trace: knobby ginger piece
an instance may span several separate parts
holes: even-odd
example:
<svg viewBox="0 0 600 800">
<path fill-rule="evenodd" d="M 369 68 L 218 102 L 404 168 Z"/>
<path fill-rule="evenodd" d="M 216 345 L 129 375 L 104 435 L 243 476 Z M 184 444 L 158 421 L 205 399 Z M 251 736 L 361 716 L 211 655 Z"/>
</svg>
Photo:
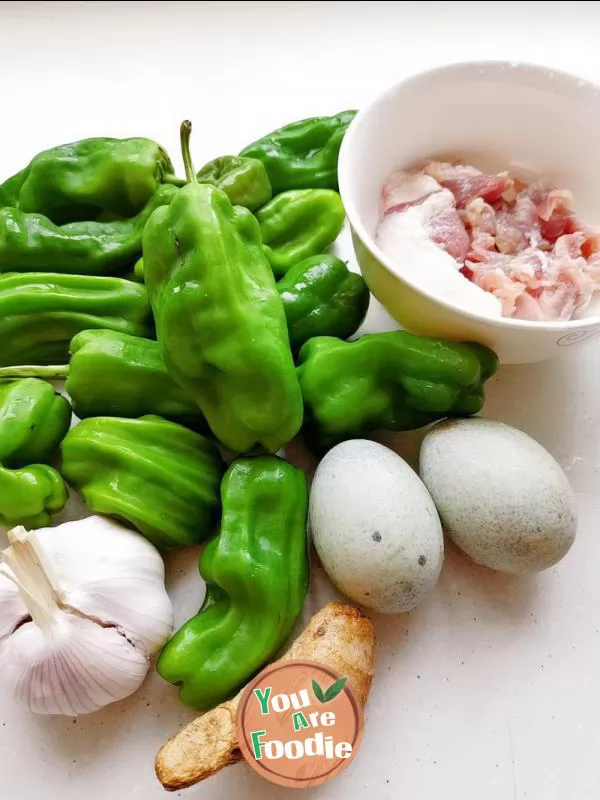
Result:
<svg viewBox="0 0 600 800">
<path fill-rule="evenodd" d="M 372 680 L 375 644 L 375 637 L 372 622 L 355 607 L 337 602 L 331 602 L 313 616 L 304 630 L 279 661 L 296 659 L 320 662 L 348 678 L 348 685 L 362 705 L 366 704 Z M 233 698 L 198 718 L 165 743 L 156 757 L 156 775 L 165 789 L 175 791 L 191 786 L 215 774 L 223 768 L 243 759 L 238 746 L 236 726 L 236 714 L 243 690 Z"/>
</svg>

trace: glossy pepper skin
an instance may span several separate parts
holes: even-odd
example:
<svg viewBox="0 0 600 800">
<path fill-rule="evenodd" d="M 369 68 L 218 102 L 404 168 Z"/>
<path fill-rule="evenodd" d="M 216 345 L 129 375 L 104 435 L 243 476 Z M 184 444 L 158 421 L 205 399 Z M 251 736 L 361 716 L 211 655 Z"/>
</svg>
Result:
<svg viewBox="0 0 600 800">
<path fill-rule="evenodd" d="M 311 338 L 326 335 L 345 339 L 355 333 L 365 318 L 369 304 L 370 294 L 367 286 L 361 275 L 350 272 L 345 263 L 335 256 L 325 254 L 306 259 L 293 266 L 276 285 L 284 304 L 292 349 L 296 353 Z"/>
<path fill-rule="evenodd" d="M 146 415 L 157 415 L 173 421 L 182 423 L 197 430 L 207 430 L 206 422 L 191 394 L 176 383 L 166 370 L 157 341 L 109 330 L 87 330 L 79 333 L 72 339 L 70 364 L 65 370 L 67 377 L 65 387 L 71 399 L 76 416 L 80 419 L 97 416 L 138 417 Z M 60 378 L 60 370 L 55 375 Z"/>
<path fill-rule="evenodd" d="M 49 526 L 51 520 L 51 515 L 57 513 L 63 509 L 68 499 L 68 491 L 62 478 L 56 470 L 49 466 L 40 464 L 13 470 L 0 466 L 0 524 L 9 527 L 22 525 L 29 529 Z"/>
<path fill-rule="evenodd" d="M 143 229 L 152 212 L 157 208 L 169 203 L 177 189 L 173 186 L 166 185 L 159 188 L 139 214 L 129 219 L 121 219 L 110 222 L 86 221 L 57 226 L 43 215 L 23 212 L 12 207 L 0 208 L 0 272 L 25 272 L 48 271 L 84 275 L 111 275 L 126 271 L 141 254 Z"/>
<path fill-rule="evenodd" d="M 77 417 L 110 416 L 134 417 L 155 414 L 203 432 L 208 432 L 208 425 L 191 393 L 178 384 L 166 369 L 158 341 L 109 330 L 83 330 L 72 339 L 70 364 L 46 367 L 28 366 L 0 369 L 0 377 L 36 376 L 50 378 L 66 378 L 65 385 Z M 369 301 L 369 292 L 361 276 L 350 272 L 342 260 L 330 255 L 320 255 L 306 260 L 295 266 L 277 283 L 277 290 L 283 302 L 292 349 L 296 353 L 309 338 L 325 335 L 347 338 L 357 330 L 365 316 Z M 143 271 L 143 262 L 140 258 L 139 271 Z"/>
<path fill-rule="evenodd" d="M 62 474 L 66 480 L 80 491 L 88 507 L 94 512 L 125 520 L 159 548 L 174 549 L 202 542 L 211 532 L 219 513 L 219 486 L 223 470 L 223 462 L 216 446 L 200 435 L 182 426 L 155 416 L 150 415 L 135 419 L 96 417 L 83 420 L 67 434 L 61 446 Z"/>
<path fill-rule="evenodd" d="M 25 378 L 18 380 L 8 380 L 0 382 L 0 462 L 4 467 L 19 468 L 34 464 L 46 464 L 68 431 L 71 417 L 71 408 L 67 399 L 56 392 L 50 383 L 33 378 Z"/>
<path fill-rule="evenodd" d="M 351 272 L 342 260 L 332 255 L 323 254 L 305 259 L 292 267 L 276 284 L 277 290 L 283 302 L 291 348 L 296 354 L 308 339 L 318 336 L 334 336 L 340 338 L 348 338 L 359 328 L 365 317 L 369 306 L 370 294 L 367 286 L 361 275 Z M 137 280 L 143 281 L 143 258 L 134 265 Z"/>
<path fill-rule="evenodd" d="M 94 219 L 104 212 L 119 217 L 132 217 L 141 211 L 163 181 L 171 176 L 173 168 L 169 157 L 160 145 L 146 138 L 132 138 L 120 139 L 103 137 L 86 139 L 48 149 L 36 155 L 26 167 L 0 185 L 0 206 L 11 206 L 25 213 L 41 214 L 58 224 Z"/>
<path fill-rule="evenodd" d="M 208 183 L 222 190 L 228 197 L 232 204 L 242 206 L 252 211 L 263 205 L 271 199 L 272 193 L 271 185 L 264 164 L 257 159 L 234 156 L 224 156 L 213 160 L 204 166 L 197 174 L 197 178 L 200 183 Z"/>
<path fill-rule="evenodd" d="M 183 703 L 200 710 L 208 709 L 229 698 L 279 650 L 289 636 L 300 613 L 307 593 L 309 578 L 306 531 L 308 496 L 306 478 L 300 470 L 275 456 L 260 456 L 235 460 L 226 472 L 221 489 L 223 514 L 220 533 L 208 543 L 200 559 L 200 573 L 207 585 L 205 600 L 198 614 L 183 625 L 165 646 L 158 660 L 157 670 L 164 679 L 180 687 L 180 697 Z"/>
<path fill-rule="evenodd" d="M 497 369 L 498 359 L 492 351 L 480 344 L 454 342 L 418 336 L 402 331 L 365 335 L 355 342 L 345 342 L 335 338 L 323 337 L 312 339 L 301 349 L 298 371 L 307 417 L 307 432 L 318 449 L 325 449 L 343 440 L 362 437 L 379 428 L 398 431 L 416 429 L 448 416 L 469 416 L 481 410 L 484 400 L 483 384 Z"/>
<path fill-rule="evenodd" d="M 248 146 L 241 151 L 240 155 L 261 160 L 265 166 L 275 193 L 293 189 L 316 188 L 337 188 L 337 167 L 340 147 L 347 128 L 357 112 L 353 110 L 348 110 L 331 117 L 315 117 L 293 123 L 276 130 Z"/>
<path fill-rule="evenodd" d="M 339 194 L 333 190 L 319 189 L 308 189 L 285 192 L 278 195 L 256 212 L 262 239 L 267 257 L 276 277 L 281 277 L 293 266 L 303 259 L 322 253 L 337 237 L 342 229 L 345 219 L 345 212 Z"/>
<path fill-rule="evenodd" d="M 0 524 L 10 526 L 21 524 L 29 528 L 41 527 L 49 524 L 51 515 L 63 509 L 68 497 L 67 489 L 59 473 L 46 464 L 70 427 L 71 410 L 68 401 L 54 391 L 50 383 L 32 378 L 0 382 Z"/>
<path fill-rule="evenodd" d="M 141 257 L 134 263 L 133 275 L 133 279 L 140 283 L 144 283 L 144 271 L 143 258 Z"/>
<path fill-rule="evenodd" d="M 68 275 L 52 273 L 7 273 L 0 276 L 0 366 L 32 364 L 62 364 L 68 360 L 70 340 L 79 331 L 92 328 L 106 328 L 141 336 L 152 335 L 152 320 L 146 289 L 142 285 L 116 277 Z"/>
<path fill-rule="evenodd" d="M 245 452 L 258 445 L 274 452 L 293 438 L 301 427 L 303 414 L 302 400 L 290 347 L 283 305 L 277 291 L 273 275 L 264 255 L 257 221 L 247 209 L 232 205 L 224 192 L 211 185 L 192 182 L 180 190 L 170 205 L 156 210 L 146 225 L 143 236 L 144 276 L 155 319 L 157 335 L 166 367 L 175 380 L 192 394 L 216 438 L 234 451 Z M 191 180 L 194 174 L 185 146 L 191 127 L 184 124 L 182 134 L 187 175 Z"/>
</svg>

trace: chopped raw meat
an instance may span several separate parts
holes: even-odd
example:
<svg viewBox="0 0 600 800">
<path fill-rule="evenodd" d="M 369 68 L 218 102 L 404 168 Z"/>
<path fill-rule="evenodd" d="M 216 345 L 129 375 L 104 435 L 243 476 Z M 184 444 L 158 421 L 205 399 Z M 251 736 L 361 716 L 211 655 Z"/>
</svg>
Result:
<svg viewBox="0 0 600 800">
<path fill-rule="evenodd" d="M 410 262 L 419 276 L 428 269 L 427 282 L 443 284 L 445 293 L 469 308 L 496 314 L 500 306 L 502 315 L 537 321 L 568 320 L 577 311 L 585 308 L 600 287 L 600 232 L 581 225 L 572 210 L 573 200 L 571 193 L 544 181 L 527 184 L 504 173 L 489 176 L 471 165 L 431 161 L 420 171 L 393 173 L 382 191 L 381 210 L 383 221 L 377 230 L 381 247 L 393 255 L 401 252 L 405 263 Z M 477 290 L 494 299 L 495 305 L 478 301 Z M 444 269 L 456 269 L 454 279 L 442 280 Z M 466 292 L 464 280 L 474 291 Z"/>
<path fill-rule="evenodd" d="M 574 299 L 567 286 L 563 284 L 545 290 L 536 298 L 524 291 L 515 301 L 515 312 L 511 315 L 516 318 L 537 321 L 551 321 L 555 320 L 564 321 L 569 320 L 575 309 Z"/>
<path fill-rule="evenodd" d="M 512 316 L 515 311 L 515 301 L 523 291 L 522 285 L 514 282 L 505 273 L 501 267 L 492 267 L 474 272 L 472 281 L 485 291 L 493 294 L 502 303 L 502 312 L 503 316 Z"/>
<path fill-rule="evenodd" d="M 594 252 L 589 258 L 587 262 L 587 271 L 593 283 L 596 287 L 596 290 L 600 288 L 600 252 Z"/>
<path fill-rule="evenodd" d="M 547 260 L 547 256 L 533 247 L 516 256 L 512 256 L 495 252 L 487 252 L 487 259 L 481 259 L 477 261 L 467 261 L 466 265 L 472 272 L 472 281 L 486 291 L 492 292 L 501 302 L 504 316 L 513 316 L 517 308 L 516 302 L 518 297 L 529 290 L 533 293 L 542 286 L 542 277 Z"/>
<path fill-rule="evenodd" d="M 451 208 L 431 219 L 427 227 L 433 242 L 441 247 L 458 261 L 462 263 L 465 259 L 470 247 L 470 242 L 468 234 L 458 214 L 456 208 Z"/>
<path fill-rule="evenodd" d="M 539 226 L 543 238 L 553 243 L 563 234 L 573 232 L 574 216 L 571 209 L 573 201 L 573 197 L 570 191 L 556 189 L 553 185 L 541 181 L 532 184 L 525 190 L 525 194 L 530 198 L 534 205 L 539 219 Z"/>
<path fill-rule="evenodd" d="M 495 236 L 496 232 L 496 213 L 493 207 L 486 202 L 480 197 L 468 202 L 462 215 L 466 225 L 473 232 L 473 236 L 482 233 L 489 234 Z"/>
<path fill-rule="evenodd" d="M 497 227 L 496 246 L 500 253 L 515 254 L 530 246 L 539 246 L 543 238 L 540 229 L 535 205 L 529 197 L 518 195 L 511 209 L 506 203 L 504 208 L 497 213 Z"/>
<path fill-rule="evenodd" d="M 499 175 L 487 175 L 473 166 L 460 164 L 452 164 L 448 162 L 436 162 L 432 161 L 425 166 L 424 172 L 433 178 L 445 188 L 449 189 L 455 197 L 457 208 L 463 208 L 478 196 L 491 203 L 501 198 L 504 193 L 512 187 L 512 181 L 505 172 Z"/>
</svg>

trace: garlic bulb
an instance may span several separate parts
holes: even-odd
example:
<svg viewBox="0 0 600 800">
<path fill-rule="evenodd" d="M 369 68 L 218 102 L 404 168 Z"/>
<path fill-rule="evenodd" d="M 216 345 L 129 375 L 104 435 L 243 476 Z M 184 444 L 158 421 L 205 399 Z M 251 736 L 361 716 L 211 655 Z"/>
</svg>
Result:
<svg viewBox="0 0 600 800">
<path fill-rule="evenodd" d="M 16 698 L 36 713 L 73 715 L 89 713 L 129 696 L 140 687 L 148 671 L 151 658 L 162 646 L 173 630 L 173 611 L 164 584 L 164 565 L 159 553 L 144 537 L 110 519 L 95 517 L 29 532 L 20 527 L 8 533 L 10 546 L 0 554 L 4 563 L 0 570 L 0 673 L 3 685 L 12 690 Z"/>
</svg>

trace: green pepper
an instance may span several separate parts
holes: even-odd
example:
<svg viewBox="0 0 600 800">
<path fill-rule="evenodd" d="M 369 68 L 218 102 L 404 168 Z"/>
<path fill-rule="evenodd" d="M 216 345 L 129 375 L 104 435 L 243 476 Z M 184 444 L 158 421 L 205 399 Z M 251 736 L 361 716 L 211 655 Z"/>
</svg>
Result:
<svg viewBox="0 0 600 800">
<path fill-rule="evenodd" d="M 227 470 L 221 486 L 222 520 L 220 533 L 207 544 L 199 563 L 200 574 L 206 582 L 206 595 L 200 612 L 181 627 L 163 649 L 157 664 L 157 671 L 166 680 L 180 687 L 180 697 L 183 703 L 200 710 L 208 709 L 229 698 L 278 651 L 288 638 L 300 613 L 307 593 L 309 576 L 306 531 L 308 495 L 306 479 L 302 471 L 277 457 L 268 455 L 235 460 Z"/>
<path fill-rule="evenodd" d="M 11 526 L 20 524 L 30 528 L 45 526 L 50 522 L 50 515 L 62 510 L 67 500 L 67 491 L 61 476 L 47 464 L 69 427 L 72 411 L 67 400 L 55 392 L 51 384 L 32 378 L 19 380 L 3 381 L 0 386 L 0 524 Z"/>
<path fill-rule="evenodd" d="M 242 206 L 252 211 L 263 205 L 272 198 L 272 191 L 271 186 L 264 164 L 257 159 L 234 156 L 224 156 L 213 160 L 204 166 L 197 174 L 197 178 L 200 183 L 208 183 L 215 186 L 225 192 L 232 204 Z"/>
<path fill-rule="evenodd" d="M 105 328 L 141 336 L 152 335 L 151 313 L 145 286 L 116 277 L 68 275 L 49 273 L 7 273 L 0 276 L 0 366 L 63 363 L 67 360 L 70 340 L 78 331 L 93 328 Z"/>
<path fill-rule="evenodd" d="M 481 410 L 484 401 L 483 384 L 497 369 L 498 359 L 492 351 L 482 345 L 471 343 L 461 343 L 414 335 L 403 331 L 367 335 L 351 343 L 328 337 L 312 338 L 301 350 L 298 371 L 307 417 L 307 432 L 318 448 L 326 448 L 342 440 L 362 437 L 379 428 L 401 431 L 420 428 L 446 416 L 469 416 Z"/>
<path fill-rule="evenodd" d="M 278 292 L 283 302 L 292 351 L 296 353 L 308 339 L 324 335 L 347 339 L 359 328 L 367 313 L 370 297 L 368 287 L 360 275 L 349 271 L 345 263 L 333 255 L 325 254 L 308 258 L 293 266 L 276 284 Z M 134 272 L 138 280 L 143 281 L 143 259 L 139 259 L 135 266 Z"/>
<path fill-rule="evenodd" d="M 134 266 L 132 279 L 143 284 L 144 280 L 144 271 L 143 258 L 141 257 L 135 262 Z"/>
<path fill-rule="evenodd" d="M 48 149 L 36 155 L 26 167 L 0 185 L 0 207 L 12 206 L 25 213 L 41 213 L 57 224 L 94 219 L 103 212 L 120 217 L 131 217 L 142 210 L 162 182 L 171 182 L 173 169 L 169 156 L 156 142 L 143 138 L 90 138 Z"/>
<path fill-rule="evenodd" d="M 360 275 L 350 272 L 344 262 L 332 255 L 319 255 L 304 260 L 292 267 L 276 285 L 284 304 L 292 349 L 296 352 L 311 338 L 324 335 L 333 336 L 345 339 L 354 334 L 365 318 L 368 308 L 370 296 L 367 285 Z"/>
<path fill-rule="evenodd" d="M 327 188 L 336 189 L 338 184 L 337 171 L 339 150 L 347 128 L 357 112 L 353 110 L 348 110 L 331 117 L 315 117 L 293 123 L 274 131 L 243 149 L 240 155 L 261 160 L 265 165 L 274 193 L 292 189 L 315 188 Z"/>
<path fill-rule="evenodd" d="M 134 419 L 99 417 L 85 419 L 69 431 L 61 446 L 62 465 L 61 472 L 67 481 L 81 492 L 84 500 L 92 511 L 124 520 L 138 530 L 159 548 L 172 549 L 202 542 L 211 532 L 219 514 L 219 486 L 223 470 L 223 462 L 216 446 L 202 436 L 182 426 L 152 415 Z"/>
<path fill-rule="evenodd" d="M 285 192 L 274 197 L 271 201 L 256 212 L 256 217 L 259 222 L 261 235 L 267 257 L 275 275 L 279 277 L 286 273 L 293 265 L 308 257 L 322 253 L 336 238 L 342 229 L 345 221 L 345 213 L 339 194 L 335 191 L 323 189 L 308 189 Z"/>
<path fill-rule="evenodd" d="M 200 432 L 208 432 L 208 426 L 192 395 L 175 381 L 166 370 L 157 341 L 111 330 L 91 329 L 81 331 L 74 336 L 70 345 L 71 359 L 68 365 L 25 365 L 0 368 L 0 379 L 24 377 L 34 377 L 50 379 L 66 379 L 65 388 L 70 398 L 75 415 L 80 419 L 102 416 L 135 418 L 148 415 L 155 415 L 184 425 Z"/>
<path fill-rule="evenodd" d="M 165 365 L 176 381 L 192 394 L 215 436 L 225 445 L 238 452 L 248 451 L 258 444 L 274 452 L 293 438 L 300 429 L 303 415 L 302 400 L 290 348 L 283 305 L 276 289 L 274 278 L 264 254 L 257 221 L 248 209 L 232 205 L 224 192 L 211 185 L 196 183 L 189 153 L 189 123 L 182 125 L 182 141 L 186 174 L 190 183 L 180 190 L 170 205 L 156 210 L 146 225 L 143 236 L 144 273 Z"/>
<path fill-rule="evenodd" d="M 97 329 L 81 331 L 71 340 L 71 364 L 48 366 L 20 366 L 0 368 L 0 377 L 24 377 L 67 378 L 65 387 L 71 399 L 75 414 L 80 418 L 99 416 L 139 417 L 148 414 L 155 414 L 204 432 L 209 428 L 192 395 L 172 378 L 165 367 L 157 341 L 114 331 Z M 351 273 L 340 259 L 328 254 L 308 259 L 296 265 L 276 286 L 284 305 L 290 340 L 295 353 L 311 337 L 328 335 L 346 338 L 356 331 L 365 316 L 369 300 L 369 291 L 360 275 Z"/>
<path fill-rule="evenodd" d="M 57 226 L 46 217 L 39 214 L 28 213 L 9 207 L 0 209 L 0 272 L 24 272 L 47 271 L 85 275 L 104 275 L 122 272 L 140 256 L 142 248 L 142 231 L 152 212 L 160 206 L 168 204 L 177 190 L 174 186 L 161 186 L 138 215 L 130 219 L 122 219 L 111 222 L 86 221 Z"/>
<path fill-rule="evenodd" d="M 0 524 L 10 527 L 22 525 L 29 529 L 44 527 L 50 523 L 52 514 L 57 513 L 63 509 L 68 499 L 68 493 L 64 481 L 56 470 L 49 466 L 41 464 L 37 464 L 20 469 L 10 470 L 0 466 Z"/>
<path fill-rule="evenodd" d="M 48 462 L 52 454 L 69 429 L 71 414 L 71 408 L 66 398 L 57 393 L 49 383 L 33 378 L 25 378 L 20 380 L 0 381 L 0 464 L 6 467 L 17 468 L 39 463 L 44 464 Z"/>
<path fill-rule="evenodd" d="M 156 341 L 108 330 L 87 330 L 76 334 L 71 343 L 71 361 L 68 367 L 54 368 L 53 377 L 67 377 L 65 387 L 71 399 L 76 416 L 80 419 L 97 416 L 139 417 L 146 415 L 157 415 L 176 422 L 180 422 L 198 430 L 207 430 L 206 422 L 192 396 L 172 379 L 165 367 L 160 352 L 160 346 Z"/>
</svg>

